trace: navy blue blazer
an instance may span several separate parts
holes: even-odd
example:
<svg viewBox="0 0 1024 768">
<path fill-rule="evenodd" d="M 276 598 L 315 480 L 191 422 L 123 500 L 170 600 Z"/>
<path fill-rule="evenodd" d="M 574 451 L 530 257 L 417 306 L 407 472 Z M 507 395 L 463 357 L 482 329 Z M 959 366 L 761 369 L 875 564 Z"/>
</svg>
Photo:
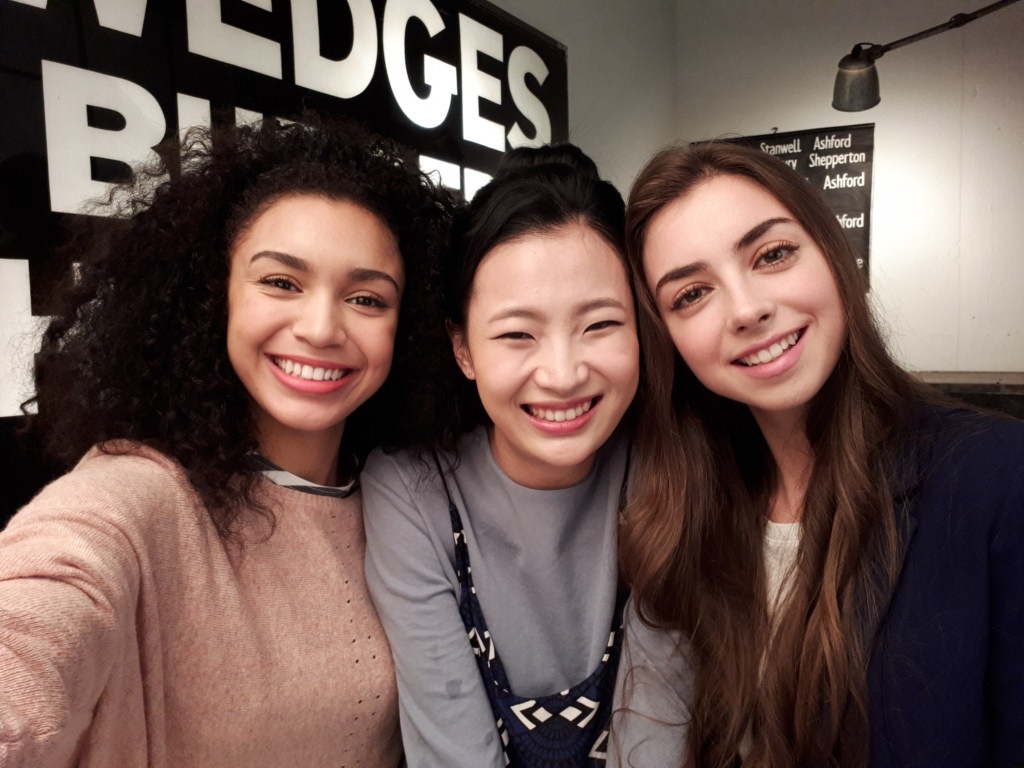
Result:
<svg viewBox="0 0 1024 768">
<path fill-rule="evenodd" d="M 917 438 L 902 460 L 902 480 L 896 484 L 896 509 L 901 514 L 903 566 L 889 605 L 876 607 L 878 626 L 868 672 L 871 768 L 968 768 L 972 766 L 1024 767 L 1024 422 L 960 411 L 930 409 L 921 419 Z"/>
</svg>

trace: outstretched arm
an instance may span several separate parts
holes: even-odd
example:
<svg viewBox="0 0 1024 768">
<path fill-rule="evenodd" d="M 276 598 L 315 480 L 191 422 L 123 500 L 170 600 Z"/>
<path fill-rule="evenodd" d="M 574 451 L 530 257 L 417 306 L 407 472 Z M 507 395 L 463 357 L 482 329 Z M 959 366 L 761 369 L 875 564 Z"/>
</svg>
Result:
<svg viewBox="0 0 1024 768">
<path fill-rule="evenodd" d="M 104 513 L 111 501 L 101 491 L 90 488 L 88 478 L 74 472 L 46 489 L 12 520 L 0 539 L 0 766 L 67 766 L 98 711 L 97 707 L 117 659 L 124 657 L 126 645 L 133 642 L 135 597 L 138 589 L 137 557 L 117 522 Z"/>
</svg>

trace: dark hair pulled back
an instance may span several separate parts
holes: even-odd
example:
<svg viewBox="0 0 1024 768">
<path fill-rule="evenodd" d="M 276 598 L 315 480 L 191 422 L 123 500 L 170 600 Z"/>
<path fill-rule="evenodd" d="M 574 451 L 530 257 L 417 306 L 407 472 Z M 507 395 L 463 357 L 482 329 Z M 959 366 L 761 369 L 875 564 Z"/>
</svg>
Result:
<svg viewBox="0 0 1024 768">
<path fill-rule="evenodd" d="M 569 224 L 583 224 L 602 236 L 619 255 L 637 308 L 637 320 L 641 349 L 661 334 L 656 314 L 646 298 L 638 298 L 625 255 L 625 208 L 622 196 L 612 183 L 602 179 L 593 160 L 574 144 L 563 144 L 513 149 L 505 155 L 495 175 L 457 215 L 452 249 L 444 271 L 444 303 L 449 331 L 463 328 L 476 274 L 481 263 L 496 246 L 527 236 L 549 233 Z M 429 448 L 436 445 L 453 450 L 460 435 L 480 425 L 490 423 L 473 383 L 464 377 L 456 364 L 448 336 L 438 335 L 436 353 L 441 364 L 406 382 L 409 398 L 419 401 L 419 417 L 406 423 L 406 430 L 395 447 Z M 638 399 L 645 395 L 647 376 L 642 363 Z"/>
</svg>

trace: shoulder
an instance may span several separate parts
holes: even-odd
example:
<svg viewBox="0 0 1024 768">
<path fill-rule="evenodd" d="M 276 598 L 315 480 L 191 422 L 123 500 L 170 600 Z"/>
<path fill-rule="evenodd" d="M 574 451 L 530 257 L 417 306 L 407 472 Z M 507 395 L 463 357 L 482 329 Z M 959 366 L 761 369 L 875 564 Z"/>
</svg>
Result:
<svg viewBox="0 0 1024 768">
<path fill-rule="evenodd" d="M 389 450 L 378 448 L 370 452 L 360 476 L 364 490 L 379 486 L 393 487 L 397 483 L 411 492 L 432 494 L 444 488 L 443 478 L 452 476 L 461 469 L 474 468 L 489 461 L 490 453 L 487 430 L 478 426 L 460 437 L 454 451 L 448 451 L 440 448 L 422 449 Z"/>
<path fill-rule="evenodd" d="M 144 494 L 148 491 L 159 494 L 178 493 L 190 487 L 184 468 L 172 458 L 156 450 L 137 443 L 125 441 L 113 441 L 90 449 L 69 472 L 46 487 L 40 495 L 58 493 L 91 491 L 100 494 L 116 496 Z"/>
<path fill-rule="evenodd" d="M 926 445 L 933 448 L 932 461 L 959 460 L 985 455 L 988 459 L 1012 463 L 1024 461 L 1024 422 L 1004 416 L 967 409 L 934 408 L 923 411 L 918 423 L 917 436 Z"/>
<path fill-rule="evenodd" d="M 922 484 L 946 486 L 951 492 L 980 493 L 986 496 L 1012 494 L 1019 497 L 1024 493 L 1024 422 L 1001 416 L 964 409 L 933 408 L 923 411 L 907 449 L 916 462 Z"/>
<path fill-rule="evenodd" d="M 60 520 L 70 523 L 80 522 L 93 526 L 105 524 L 127 535 L 134 533 L 142 534 L 159 520 L 170 518 L 172 509 L 204 509 L 198 496 L 188 481 L 183 468 L 171 458 L 155 450 L 133 443 L 120 442 L 92 448 L 71 471 L 49 484 L 11 520 L 11 528 L 29 523 Z"/>
<path fill-rule="evenodd" d="M 205 535 L 204 526 L 213 526 L 179 465 L 156 451 L 129 444 L 105 447 L 118 452 L 109 454 L 98 448 L 91 449 L 75 468 L 49 485 L 14 516 L 0 536 L 2 571 L 7 576 L 42 574 L 54 579 L 81 579 L 104 585 L 106 595 L 130 594 L 138 578 L 140 566 L 154 553 L 172 553 L 182 537 L 200 538 Z"/>
<path fill-rule="evenodd" d="M 908 448 L 908 468 L 916 466 L 916 479 L 907 496 L 911 501 L 912 515 L 919 527 L 914 539 L 916 547 L 923 536 L 937 546 L 946 547 L 951 539 L 957 542 L 956 550 L 966 558 L 973 550 L 970 544 L 1007 546 L 1012 541 L 1024 547 L 1024 422 L 966 409 L 933 408 L 924 411 Z M 930 539 L 924 534 L 932 532 Z"/>
<path fill-rule="evenodd" d="M 418 493 L 436 484 L 438 475 L 438 466 L 433 452 L 409 450 L 389 451 L 377 448 L 368 457 L 364 467 L 360 473 L 360 483 L 364 497 L 373 497 L 379 490 L 386 489 L 392 491 L 404 488 L 410 493 Z"/>
</svg>

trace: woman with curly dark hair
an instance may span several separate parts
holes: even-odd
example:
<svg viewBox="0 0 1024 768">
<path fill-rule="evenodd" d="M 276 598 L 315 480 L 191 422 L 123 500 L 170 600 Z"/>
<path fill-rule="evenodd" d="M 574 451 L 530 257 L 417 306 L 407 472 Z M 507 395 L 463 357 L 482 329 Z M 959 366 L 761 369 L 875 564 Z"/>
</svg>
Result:
<svg viewBox="0 0 1024 768">
<path fill-rule="evenodd" d="M 420 419 L 407 424 L 405 451 L 372 453 L 364 474 L 368 581 L 395 655 L 403 736 L 409 764 L 451 768 L 568 767 L 603 766 L 612 690 L 617 667 L 623 597 L 616 567 L 617 522 L 627 474 L 628 415 L 636 393 L 646 386 L 638 351 L 656 316 L 637 307 L 623 252 L 624 203 L 618 191 L 599 176 L 593 161 L 573 145 L 515 149 L 463 213 L 445 281 L 450 341 L 434 351 L 448 365 L 442 372 L 421 371 L 405 385 L 421 398 Z"/>
<path fill-rule="evenodd" d="M 162 766 L 397 765 L 401 759 L 394 671 L 386 641 L 362 575 L 364 543 L 357 470 L 370 446 L 388 438 L 405 405 L 394 397 L 394 379 L 421 365 L 423 334 L 441 325 L 433 306 L 450 222 L 450 202 L 390 142 L 353 125 L 307 114 L 296 123 L 267 120 L 256 126 L 191 132 L 179 158 L 177 144 L 160 150 L 166 161 L 136 171 L 133 184 L 117 189 L 101 211 L 122 217 L 71 242 L 80 265 L 62 310 L 50 323 L 36 364 L 38 419 L 56 453 L 79 463 L 18 513 L 0 537 L 0 763 L 39 766 Z"/>
<path fill-rule="evenodd" d="M 1022 766 L 1024 757 L 1024 423 L 954 407 L 904 370 L 890 356 L 870 311 L 863 276 L 842 230 L 821 194 L 785 164 L 760 150 L 725 142 L 710 142 L 660 151 L 640 173 L 630 194 L 626 231 L 631 261 L 659 311 L 676 350 L 657 348 L 655 395 L 645 401 L 620 554 L 637 610 L 627 610 L 623 716 L 613 733 L 625 766 L 772 767 Z"/>
</svg>

